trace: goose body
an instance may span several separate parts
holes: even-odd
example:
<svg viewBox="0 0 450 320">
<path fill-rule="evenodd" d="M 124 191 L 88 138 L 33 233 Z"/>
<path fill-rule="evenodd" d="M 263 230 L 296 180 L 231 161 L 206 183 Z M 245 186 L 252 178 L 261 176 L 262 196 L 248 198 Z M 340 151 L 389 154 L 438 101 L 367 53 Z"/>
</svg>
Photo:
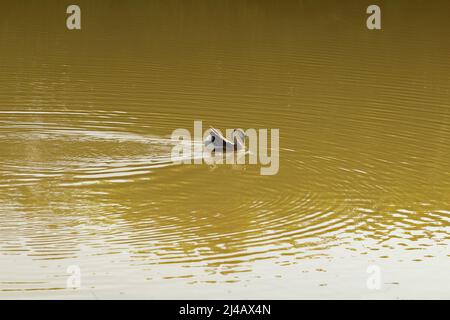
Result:
<svg viewBox="0 0 450 320">
<path fill-rule="evenodd" d="M 239 129 L 235 129 L 232 136 L 234 141 L 227 140 L 217 129 L 211 128 L 210 127 L 210 131 L 208 135 L 205 140 L 205 146 L 209 148 L 214 152 L 229 152 L 242 150 L 245 148 L 244 141 L 245 135 L 243 131 Z"/>
</svg>

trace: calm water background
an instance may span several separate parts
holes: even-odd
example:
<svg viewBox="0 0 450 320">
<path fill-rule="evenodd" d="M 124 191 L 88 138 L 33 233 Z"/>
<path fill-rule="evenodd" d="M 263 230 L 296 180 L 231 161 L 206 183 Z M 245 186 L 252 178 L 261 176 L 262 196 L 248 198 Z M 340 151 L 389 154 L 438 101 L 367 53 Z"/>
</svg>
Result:
<svg viewBox="0 0 450 320">
<path fill-rule="evenodd" d="M 82 10 L 82 31 L 68 31 L 65 26 L 66 1 L 20 1 L 2 1 L 0 5 L 0 297 L 140 298 L 450 298 L 450 169 L 450 37 L 449 2 L 440 1 L 379 1 L 382 9 L 382 31 L 368 31 L 365 25 L 367 1 L 77 1 Z M 177 128 L 193 129 L 193 120 L 203 120 L 205 127 L 280 128 L 280 172 L 274 176 L 259 176 L 259 166 L 177 166 L 170 163 L 170 133 Z M 83 284 L 81 290 L 66 289 L 67 266 L 80 265 Z M 382 289 L 370 291 L 366 285 L 368 265 L 382 268 Z"/>
</svg>

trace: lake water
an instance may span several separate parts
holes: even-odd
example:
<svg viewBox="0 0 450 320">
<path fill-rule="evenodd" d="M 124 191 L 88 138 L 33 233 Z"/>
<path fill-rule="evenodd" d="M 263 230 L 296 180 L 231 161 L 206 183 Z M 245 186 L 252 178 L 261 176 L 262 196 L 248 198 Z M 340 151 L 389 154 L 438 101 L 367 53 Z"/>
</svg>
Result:
<svg viewBox="0 0 450 320">
<path fill-rule="evenodd" d="M 77 1 L 82 13 L 82 30 L 69 31 L 66 27 L 66 1 L 17 1 L 0 3 L 0 298 L 289 298 L 450 298 L 450 80 L 449 3 L 436 1 L 378 1 L 382 11 L 382 30 L 366 29 L 368 1 L 112 1 Z M 179 127 L 193 130 L 194 120 L 202 120 L 204 127 L 231 128 L 278 128 L 280 132 L 280 167 L 277 175 L 261 176 L 259 165 L 178 165 L 171 163 L 171 132 Z M 81 271 L 81 288 L 66 287 L 71 265 Z M 374 269 L 381 278 L 379 289 L 368 286 Z"/>
</svg>

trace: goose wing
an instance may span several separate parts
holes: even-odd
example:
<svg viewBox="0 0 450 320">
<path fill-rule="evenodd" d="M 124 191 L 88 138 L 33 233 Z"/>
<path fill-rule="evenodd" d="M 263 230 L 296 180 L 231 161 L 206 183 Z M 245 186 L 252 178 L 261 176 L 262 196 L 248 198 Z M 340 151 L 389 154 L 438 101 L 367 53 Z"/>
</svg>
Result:
<svg viewBox="0 0 450 320">
<path fill-rule="evenodd" d="M 214 142 L 218 142 L 222 141 L 226 144 L 234 145 L 234 143 L 227 139 L 216 129 L 211 127 L 210 130 L 211 134 L 216 137 Z"/>
</svg>

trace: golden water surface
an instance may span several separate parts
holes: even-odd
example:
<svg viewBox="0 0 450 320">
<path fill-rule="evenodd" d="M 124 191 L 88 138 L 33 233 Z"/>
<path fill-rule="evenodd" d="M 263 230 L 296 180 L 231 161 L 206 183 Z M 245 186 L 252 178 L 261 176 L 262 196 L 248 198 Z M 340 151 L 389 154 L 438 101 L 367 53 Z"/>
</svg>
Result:
<svg viewBox="0 0 450 320">
<path fill-rule="evenodd" d="M 18 1 L 0 1 L 0 298 L 321 298 L 450 298 L 450 264 L 450 26 L 448 1 L 378 1 L 382 11 L 382 30 L 366 29 L 368 1 L 106 1 L 75 1 L 81 8 L 82 30 L 69 31 L 66 27 L 66 1 Z M 260 176 L 260 165 L 176 165 L 171 162 L 171 132 L 179 127 L 193 131 L 193 120 L 202 120 L 205 128 L 280 128 L 280 169 L 277 175 Z M 67 287 L 69 265 L 81 268 L 81 289 Z M 377 291 L 366 285 L 374 266 L 381 271 L 381 286 Z"/>
</svg>

